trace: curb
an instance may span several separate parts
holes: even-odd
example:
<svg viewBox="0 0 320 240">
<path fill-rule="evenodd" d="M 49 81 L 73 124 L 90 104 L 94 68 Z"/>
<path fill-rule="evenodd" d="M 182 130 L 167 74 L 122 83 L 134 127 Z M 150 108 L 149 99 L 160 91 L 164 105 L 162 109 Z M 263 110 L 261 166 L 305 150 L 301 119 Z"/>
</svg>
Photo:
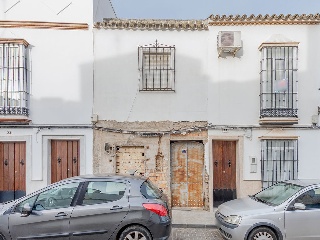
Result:
<svg viewBox="0 0 320 240">
<path fill-rule="evenodd" d="M 217 228 L 217 226 L 212 224 L 172 224 L 172 228 L 208 228 L 212 229 Z"/>
</svg>

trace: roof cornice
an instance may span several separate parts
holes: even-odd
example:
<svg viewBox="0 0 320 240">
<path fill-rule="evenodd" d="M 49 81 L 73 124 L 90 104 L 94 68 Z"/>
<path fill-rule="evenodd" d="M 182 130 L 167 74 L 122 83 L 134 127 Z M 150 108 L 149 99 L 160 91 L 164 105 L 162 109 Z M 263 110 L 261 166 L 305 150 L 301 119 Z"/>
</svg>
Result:
<svg viewBox="0 0 320 240">
<path fill-rule="evenodd" d="M 290 15 L 292 14 L 284 15 L 283 14 L 277 15 L 276 14 L 270 15 L 266 14 L 264 16 L 260 14 L 256 16 L 254 15 L 246 16 L 248 15 L 234 15 L 236 16 L 231 15 L 227 16 L 228 15 L 213 15 L 209 16 L 208 21 L 209 26 L 214 26 L 237 25 L 315 25 L 320 24 L 320 14 L 319 13 L 315 14 L 308 14 L 310 15 L 303 14 L 299 15 L 299 14 Z"/>
<path fill-rule="evenodd" d="M 116 19 L 110 18 L 112 19 L 104 19 L 104 21 L 95 23 L 95 28 L 114 29 L 123 29 L 146 30 L 194 30 L 199 31 L 204 30 L 208 30 L 207 21 L 205 20 L 187 20 L 157 19 Z"/>
<path fill-rule="evenodd" d="M 0 21 L 0 28 L 25 28 L 44 29 L 49 29 L 68 30 L 88 30 L 89 28 L 88 24 L 84 23 L 69 23 L 53 22 L 49 22 L 29 21 Z"/>
</svg>

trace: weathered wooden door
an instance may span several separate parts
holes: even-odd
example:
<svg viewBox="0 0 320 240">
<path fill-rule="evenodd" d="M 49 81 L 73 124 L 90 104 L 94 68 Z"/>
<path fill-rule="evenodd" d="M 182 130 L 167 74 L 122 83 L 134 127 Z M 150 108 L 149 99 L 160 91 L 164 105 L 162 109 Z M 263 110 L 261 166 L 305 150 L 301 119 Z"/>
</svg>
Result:
<svg viewBox="0 0 320 240">
<path fill-rule="evenodd" d="M 203 182 L 204 160 L 204 147 L 203 143 L 195 142 L 175 142 L 171 144 L 171 164 L 172 180 L 171 185 L 172 203 L 172 207 L 193 207 L 202 208 L 204 205 Z"/>
<path fill-rule="evenodd" d="M 236 141 L 218 141 L 214 140 L 212 145 L 213 147 L 213 201 L 215 207 L 226 201 L 228 201 L 236 198 Z"/>
<path fill-rule="evenodd" d="M 79 163 L 80 155 L 80 147 L 79 140 L 51 140 L 51 183 L 53 183 L 69 177 L 78 176 L 80 172 L 80 161 Z"/>
<path fill-rule="evenodd" d="M 26 142 L 0 142 L 0 202 L 8 201 L 19 198 L 25 195 L 26 193 Z"/>
</svg>

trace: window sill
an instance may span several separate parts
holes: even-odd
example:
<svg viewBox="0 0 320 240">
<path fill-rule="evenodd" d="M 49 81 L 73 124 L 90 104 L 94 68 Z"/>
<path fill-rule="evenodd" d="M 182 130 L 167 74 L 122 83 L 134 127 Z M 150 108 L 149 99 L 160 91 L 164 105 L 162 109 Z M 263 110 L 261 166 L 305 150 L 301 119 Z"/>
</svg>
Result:
<svg viewBox="0 0 320 240">
<path fill-rule="evenodd" d="M 268 117 L 266 118 L 260 118 L 259 123 L 261 125 L 291 125 L 298 124 L 299 119 L 295 117 L 278 117 L 270 118 L 272 117 Z"/>
<path fill-rule="evenodd" d="M 0 114 L 0 125 L 4 125 L 17 124 L 25 124 L 23 125 L 29 124 L 31 120 L 28 117 L 24 116 L 11 115 L 1 116 Z"/>
</svg>

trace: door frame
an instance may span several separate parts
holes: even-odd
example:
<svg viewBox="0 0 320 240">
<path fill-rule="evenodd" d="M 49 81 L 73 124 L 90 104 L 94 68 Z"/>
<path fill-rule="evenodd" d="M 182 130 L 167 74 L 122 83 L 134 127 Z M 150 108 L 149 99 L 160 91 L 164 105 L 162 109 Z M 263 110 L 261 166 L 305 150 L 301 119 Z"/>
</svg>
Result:
<svg viewBox="0 0 320 240">
<path fill-rule="evenodd" d="M 241 179 L 243 179 L 242 173 L 243 169 L 243 152 L 244 154 L 243 147 L 244 141 L 243 137 L 235 136 L 225 136 L 227 137 L 219 136 L 209 136 L 209 189 L 209 201 L 210 211 L 212 212 L 215 210 L 213 206 L 213 151 L 213 141 L 217 140 L 218 141 L 235 141 L 236 143 L 236 188 L 237 194 L 240 187 L 240 183 Z"/>
</svg>

